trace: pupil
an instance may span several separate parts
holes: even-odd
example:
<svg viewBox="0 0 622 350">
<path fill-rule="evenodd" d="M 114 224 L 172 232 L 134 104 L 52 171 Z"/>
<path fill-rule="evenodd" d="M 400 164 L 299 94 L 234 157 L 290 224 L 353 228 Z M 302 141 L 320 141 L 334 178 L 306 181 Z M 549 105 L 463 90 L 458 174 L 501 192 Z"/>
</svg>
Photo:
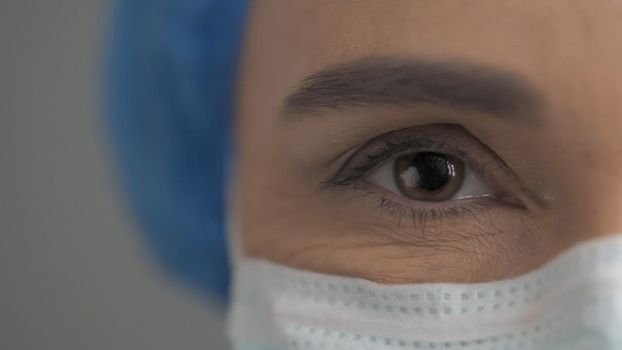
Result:
<svg viewBox="0 0 622 350">
<path fill-rule="evenodd" d="M 412 175 L 411 181 L 414 186 L 427 191 L 433 192 L 441 189 L 449 183 L 454 175 L 454 168 L 452 163 L 444 156 L 440 154 L 426 152 L 428 153 L 418 153 L 411 157 L 410 168 L 415 171 L 410 172 Z"/>
<path fill-rule="evenodd" d="M 431 152 L 410 153 L 399 157 L 395 160 L 393 172 L 395 182 L 401 194 L 405 195 L 412 199 L 423 201 L 441 201 L 450 199 L 459 191 L 463 183 L 465 166 L 459 159 L 449 155 Z"/>
</svg>

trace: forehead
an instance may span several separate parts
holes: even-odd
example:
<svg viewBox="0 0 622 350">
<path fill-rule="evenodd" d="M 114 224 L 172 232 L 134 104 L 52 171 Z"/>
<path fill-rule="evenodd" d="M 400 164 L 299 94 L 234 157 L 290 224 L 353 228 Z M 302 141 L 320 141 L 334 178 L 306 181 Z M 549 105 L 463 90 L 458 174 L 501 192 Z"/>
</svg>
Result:
<svg viewBox="0 0 622 350">
<path fill-rule="evenodd" d="M 328 55 L 348 56 L 377 51 L 439 55 L 456 54 L 481 59 L 494 50 L 495 55 L 510 60 L 520 51 L 523 59 L 552 49 L 559 54 L 571 54 L 587 47 L 606 49 L 619 49 L 622 40 L 620 36 L 622 9 L 622 3 L 615 0 L 552 0 L 548 1 L 530 0 L 440 0 L 428 1 L 396 0 L 389 3 L 376 0 L 354 1 L 306 0 L 285 3 L 277 0 L 255 2 L 252 29 L 271 38 L 270 47 L 289 47 L 290 51 L 300 52 L 310 61 L 319 62 Z"/>
<path fill-rule="evenodd" d="M 268 0 L 254 2 L 248 33 L 246 56 L 253 64 L 246 73 L 258 73 L 265 78 L 271 77 L 274 84 L 282 83 L 290 86 L 303 76 L 330 65 L 370 55 L 394 55 L 450 59 L 454 58 L 510 68 L 543 85 L 558 83 L 560 79 L 566 83 L 570 80 L 580 81 L 593 77 L 619 78 L 622 71 L 622 3 L 615 0 L 546 0 L 441 0 L 427 1 L 397 0 L 389 2 L 374 0 L 343 1 L 321 0 L 305 0 L 290 2 Z"/>
</svg>

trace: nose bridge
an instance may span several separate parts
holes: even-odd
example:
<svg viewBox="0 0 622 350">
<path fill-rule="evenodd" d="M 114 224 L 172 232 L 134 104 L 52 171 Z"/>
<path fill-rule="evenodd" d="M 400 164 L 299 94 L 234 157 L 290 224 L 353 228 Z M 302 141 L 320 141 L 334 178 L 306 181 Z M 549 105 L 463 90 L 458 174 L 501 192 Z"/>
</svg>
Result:
<svg viewBox="0 0 622 350">
<path fill-rule="evenodd" d="M 574 229 L 584 231 L 576 233 L 581 237 L 588 238 L 616 233 L 622 233 L 622 134 L 618 131 L 622 129 L 622 118 L 618 118 L 607 126 L 592 125 L 592 131 L 587 130 L 579 135 L 576 142 L 569 147 L 565 160 L 567 165 L 559 176 L 563 178 L 565 184 L 559 189 L 563 192 L 560 197 L 565 201 L 561 207 L 567 211 L 569 223 Z"/>
</svg>

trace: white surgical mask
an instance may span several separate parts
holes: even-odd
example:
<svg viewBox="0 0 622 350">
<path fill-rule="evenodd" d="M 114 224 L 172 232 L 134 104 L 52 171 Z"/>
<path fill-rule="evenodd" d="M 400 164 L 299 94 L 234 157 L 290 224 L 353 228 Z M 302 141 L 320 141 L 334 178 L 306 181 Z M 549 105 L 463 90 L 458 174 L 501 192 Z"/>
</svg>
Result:
<svg viewBox="0 0 622 350">
<path fill-rule="evenodd" d="M 622 350 L 622 235 L 581 243 L 538 270 L 516 278 L 501 281 L 473 284 L 430 283 L 426 284 L 384 285 L 361 279 L 306 272 L 255 259 L 241 258 L 237 261 L 230 324 L 230 334 L 235 350 L 325 349 L 397 349 L 512 350 L 516 349 L 569 350 Z"/>
</svg>

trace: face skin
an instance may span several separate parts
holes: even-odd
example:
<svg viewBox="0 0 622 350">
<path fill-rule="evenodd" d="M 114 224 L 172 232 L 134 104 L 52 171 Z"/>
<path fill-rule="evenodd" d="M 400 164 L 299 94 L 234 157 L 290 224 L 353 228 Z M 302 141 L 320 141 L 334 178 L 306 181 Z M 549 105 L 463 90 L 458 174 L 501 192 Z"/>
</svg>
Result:
<svg viewBox="0 0 622 350">
<path fill-rule="evenodd" d="M 622 25 L 622 3 L 611 0 L 477 0 L 428 0 L 363 1 L 303 0 L 299 1 L 263 0 L 254 2 L 248 26 L 238 91 L 236 208 L 241 222 L 241 245 L 245 255 L 312 271 L 364 278 L 383 283 L 454 282 L 481 282 L 512 277 L 537 268 L 577 242 L 622 231 Z M 444 155 L 464 166 L 466 179 L 456 183 L 468 197 L 432 201 L 413 199 L 401 193 L 392 174 L 396 156 L 425 152 Z"/>
</svg>

